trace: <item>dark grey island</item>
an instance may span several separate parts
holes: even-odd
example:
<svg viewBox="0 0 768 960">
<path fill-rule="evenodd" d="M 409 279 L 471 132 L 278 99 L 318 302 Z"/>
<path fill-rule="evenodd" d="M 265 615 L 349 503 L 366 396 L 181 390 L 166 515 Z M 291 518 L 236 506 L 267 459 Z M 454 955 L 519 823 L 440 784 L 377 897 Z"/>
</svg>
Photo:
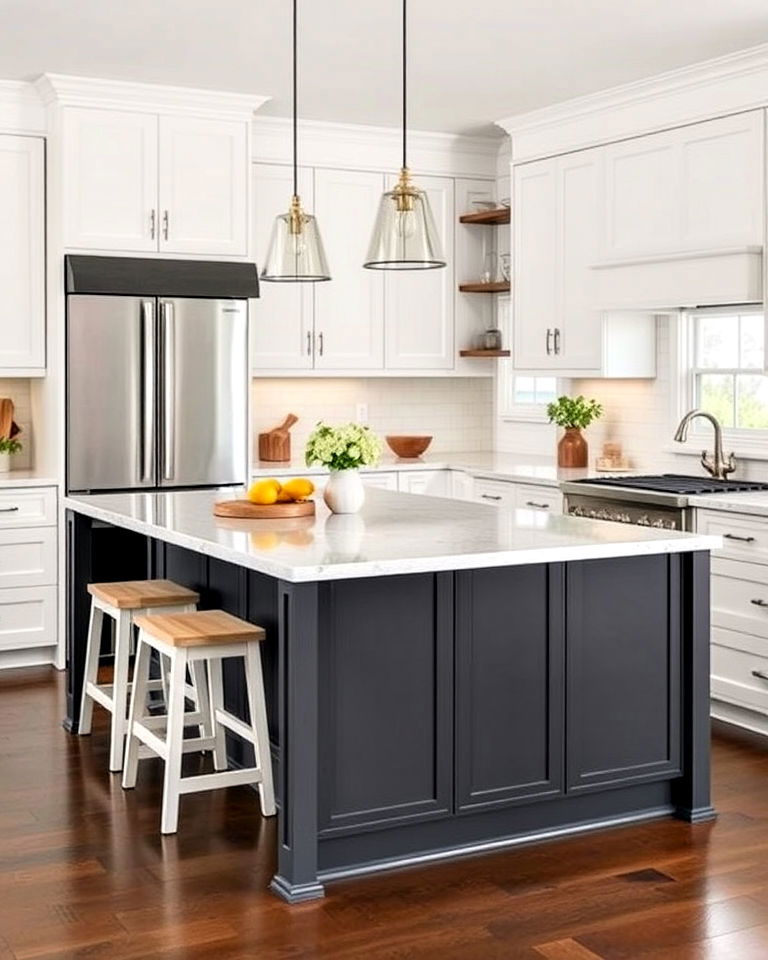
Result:
<svg viewBox="0 0 768 960">
<path fill-rule="evenodd" d="M 709 551 L 720 542 L 712 538 L 371 489 L 362 515 L 331 517 L 319 503 L 317 518 L 286 521 L 226 521 L 211 516 L 216 492 L 106 494 L 65 498 L 68 543 L 67 728 L 77 734 L 85 646 L 89 581 L 167 577 L 200 591 L 204 607 L 222 608 L 267 628 L 264 652 L 271 739 L 279 803 L 278 870 L 271 887 L 291 903 L 323 895 L 325 881 L 417 862 L 445 858 L 622 823 L 672 815 L 693 822 L 712 818 L 709 773 Z M 238 663 L 225 670 L 227 706 L 236 712 L 246 711 Z M 247 762 L 237 743 L 230 743 L 230 764 Z"/>
</svg>

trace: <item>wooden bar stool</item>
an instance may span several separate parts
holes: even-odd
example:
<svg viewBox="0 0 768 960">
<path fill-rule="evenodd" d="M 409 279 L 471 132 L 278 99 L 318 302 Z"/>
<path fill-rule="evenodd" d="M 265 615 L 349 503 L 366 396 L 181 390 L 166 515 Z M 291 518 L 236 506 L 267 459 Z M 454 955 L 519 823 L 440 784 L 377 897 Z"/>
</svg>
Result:
<svg viewBox="0 0 768 960">
<path fill-rule="evenodd" d="M 262 815 L 275 815 L 274 790 L 259 643 L 265 636 L 264 628 L 239 619 L 223 611 L 199 611 L 190 613 L 143 615 L 135 617 L 139 635 L 129 716 L 123 787 L 130 790 L 136 783 L 140 742 L 165 761 L 161 830 L 163 834 L 175 833 L 178 825 L 179 797 L 183 794 L 243 784 L 258 784 Z M 187 668 L 197 664 L 207 665 L 210 694 L 210 716 L 204 719 L 202 736 L 184 740 L 184 688 Z M 221 658 L 244 656 L 249 722 L 244 722 L 224 709 Z M 151 649 L 170 659 L 168 717 L 147 716 L 145 709 Z M 253 745 L 256 765 L 244 769 L 226 770 L 225 727 Z M 206 749 L 213 751 L 214 773 L 182 777 L 182 753 Z M 165 738 L 159 729 L 165 725 Z"/>
<path fill-rule="evenodd" d="M 97 702 L 112 714 L 110 745 L 109 770 L 114 772 L 122 770 L 129 692 L 129 663 L 133 642 L 133 623 L 137 615 L 170 611 L 181 612 L 194 612 L 200 596 L 193 591 L 168 580 L 148 580 L 89 584 L 87 588 L 91 596 L 91 606 L 79 727 L 79 734 L 90 734 L 92 726 L 93 703 Z M 113 684 L 98 684 L 99 657 L 103 619 L 105 615 L 113 619 L 115 628 Z M 207 712 L 207 691 L 204 672 L 200 674 L 203 689 L 198 691 L 197 677 L 193 675 L 195 691 L 189 690 L 200 716 L 197 722 L 202 722 L 202 707 Z M 163 679 L 151 681 L 148 690 L 164 689 Z M 195 718 L 189 715 L 188 722 L 194 722 Z"/>
</svg>

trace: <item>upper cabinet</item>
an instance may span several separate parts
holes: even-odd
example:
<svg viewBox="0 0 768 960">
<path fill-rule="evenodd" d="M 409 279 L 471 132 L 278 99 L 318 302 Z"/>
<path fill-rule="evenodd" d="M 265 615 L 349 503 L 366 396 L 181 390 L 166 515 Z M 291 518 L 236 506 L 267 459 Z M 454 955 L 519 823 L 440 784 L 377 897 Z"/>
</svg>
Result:
<svg viewBox="0 0 768 960">
<path fill-rule="evenodd" d="M 606 150 L 604 258 L 619 258 L 662 253 L 692 253 L 763 244 L 763 111 L 751 111 L 609 145 Z"/>
<path fill-rule="evenodd" d="M 67 107 L 62 111 L 62 137 L 64 197 L 64 243 L 67 248 L 97 250 L 243 256 L 247 253 L 248 196 L 248 124 L 244 121 L 226 121 L 87 108 Z"/>
<path fill-rule="evenodd" d="M 0 377 L 25 376 L 42 376 L 45 371 L 45 237 L 44 214 L 45 203 L 44 140 L 32 137 L 1 135 L 0 140 L 0 230 L 0 283 L 3 292 L 4 320 L 0 322 Z"/>
</svg>

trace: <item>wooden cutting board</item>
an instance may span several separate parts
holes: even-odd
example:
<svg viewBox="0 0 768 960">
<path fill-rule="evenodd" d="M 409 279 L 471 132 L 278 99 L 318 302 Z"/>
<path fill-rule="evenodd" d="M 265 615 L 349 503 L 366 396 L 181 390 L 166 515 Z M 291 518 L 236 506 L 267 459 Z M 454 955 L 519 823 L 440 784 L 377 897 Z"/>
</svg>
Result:
<svg viewBox="0 0 768 960">
<path fill-rule="evenodd" d="M 227 500 L 218 502 L 214 506 L 213 511 L 215 516 L 232 518 L 262 520 L 267 519 L 278 519 L 311 516 L 315 514 L 315 502 L 312 500 L 288 503 L 278 503 L 269 505 L 255 504 L 248 500 Z"/>
</svg>

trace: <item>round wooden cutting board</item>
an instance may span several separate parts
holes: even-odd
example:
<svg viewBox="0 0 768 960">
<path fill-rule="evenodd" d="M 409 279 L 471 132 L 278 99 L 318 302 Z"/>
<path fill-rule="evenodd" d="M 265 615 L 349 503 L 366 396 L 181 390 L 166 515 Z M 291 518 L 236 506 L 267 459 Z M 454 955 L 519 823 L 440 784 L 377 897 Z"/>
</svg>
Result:
<svg viewBox="0 0 768 960">
<path fill-rule="evenodd" d="M 226 500 L 215 503 L 213 510 L 215 516 L 232 518 L 261 520 L 266 519 L 278 519 L 311 516 L 315 514 L 315 504 L 313 500 L 285 503 L 277 503 L 269 505 L 255 504 L 248 500 Z"/>
</svg>

